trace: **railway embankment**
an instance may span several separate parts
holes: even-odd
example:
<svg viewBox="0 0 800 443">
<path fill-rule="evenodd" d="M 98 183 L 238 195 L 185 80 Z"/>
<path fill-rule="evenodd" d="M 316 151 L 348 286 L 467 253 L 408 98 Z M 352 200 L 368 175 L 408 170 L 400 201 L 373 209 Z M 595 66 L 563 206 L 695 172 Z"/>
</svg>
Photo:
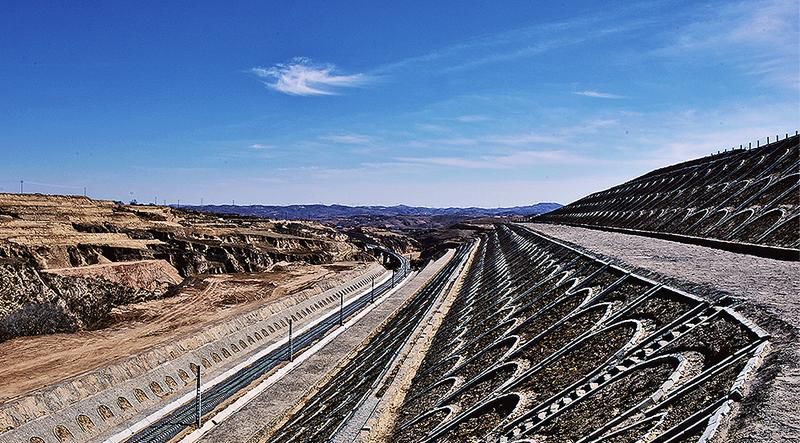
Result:
<svg viewBox="0 0 800 443">
<path fill-rule="evenodd" d="M 369 340 L 383 328 L 388 320 L 393 316 L 451 260 L 453 253 L 451 252 L 438 260 L 431 263 L 409 279 L 403 286 L 388 295 L 360 318 L 346 324 L 347 328 L 259 395 L 249 402 L 239 411 L 221 423 L 199 440 L 205 442 L 258 442 L 263 441 L 284 423 L 342 369 L 348 365 Z"/>
<path fill-rule="evenodd" d="M 72 441 L 104 441 L 107 435 L 123 430 L 137 420 L 161 409 L 194 389 L 196 368 L 200 367 L 203 379 L 210 380 L 268 346 L 286 337 L 289 318 L 299 328 L 338 306 L 341 293 L 346 301 L 364 290 L 374 279 L 379 280 L 392 273 L 376 263 L 352 280 L 344 282 L 332 280 L 327 285 L 317 285 L 277 299 L 245 314 L 205 328 L 200 333 L 184 336 L 112 365 L 83 374 L 4 404 L 0 411 L 0 442 L 62 443 Z"/>
</svg>

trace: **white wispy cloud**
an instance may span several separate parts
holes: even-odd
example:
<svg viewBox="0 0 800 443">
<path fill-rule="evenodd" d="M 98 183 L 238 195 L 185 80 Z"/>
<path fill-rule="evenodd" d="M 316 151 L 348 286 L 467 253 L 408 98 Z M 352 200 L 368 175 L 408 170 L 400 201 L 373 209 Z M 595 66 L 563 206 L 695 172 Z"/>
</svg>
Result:
<svg viewBox="0 0 800 443">
<path fill-rule="evenodd" d="M 580 163 L 585 163 L 588 159 L 577 154 L 564 150 L 543 150 L 539 151 L 529 150 L 524 150 L 506 154 L 494 155 L 484 155 L 476 157 L 443 156 L 421 157 L 399 157 L 396 161 L 423 165 L 440 166 L 468 169 L 512 169 L 537 165 L 551 165 L 555 164 L 574 165 Z"/>
<path fill-rule="evenodd" d="M 625 98 L 625 96 L 609 93 L 591 90 L 586 90 L 580 91 L 573 92 L 573 94 L 583 96 L 595 98 L 614 99 L 620 99 Z"/>
<path fill-rule="evenodd" d="M 521 147 L 526 146 L 530 148 L 540 145 L 555 145 L 568 143 L 569 141 L 566 137 L 566 133 L 560 131 L 551 135 L 533 132 L 517 132 L 493 134 L 487 134 L 472 136 L 460 136 L 429 138 L 421 138 L 404 141 L 403 146 L 409 148 L 431 148 L 447 146 L 462 147 L 486 147 L 494 145 Z M 571 131 L 576 133 L 578 129 Z"/>
<path fill-rule="evenodd" d="M 463 123 L 471 123 L 482 122 L 491 120 L 491 118 L 487 116 L 483 115 L 463 115 L 455 118 L 456 121 Z"/>
<path fill-rule="evenodd" d="M 449 130 L 449 127 L 437 124 L 427 123 L 418 123 L 414 126 L 419 129 L 424 131 L 433 132 L 445 132 Z"/>
<path fill-rule="evenodd" d="M 369 136 L 361 134 L 332 134 L 319 137 L 322 140 L 331 142 L 335 143 L 360 145 L 372 143 L 373 142 L 373 138 Z"/>
<path fill-rule="evenodd" d="M 592 14 L 573 18 L 563 21 L 532 25 L 498 33 L 481 35 L 419 55 L 406 58 L 383 65 L 372 71 L 381 74 L 422 65 L 445 63 L 439 72 L 445 74 L 490 64 L 535 56 L 560 48 L 611 35 L 626 32 L 646 26 L 647 22 L 640 20 L 621 25 L 616 24 L 613 16 L 606 16 L 599 14 Z"/>
<path fill-rule="evenodd" d="M 542 144 L 555 144 L 564 143 L 564 138 L 558 136 L 538 134 L 539 133 L 515 133 L 517 134 L 512 134 L 496 136 L 491 136 L 484 138 L 484 142 L 505 145 L 519 145 Z"/>
<path fill-rule="evenodd" d="M 467 61 L 447 66 L 440 71 L 443 73 L 450 73 L 480 67 L 486 65 L 512 61 L 519 59 L 532 57 L 546 53 L 556 49 L 575 44 L 582 43 L 590 38 L 587 36 L 569 36 L 571 37 L 549 39 L 540 41 L 534 44 L 527 44 L 522 47 L 504 48 L 502 50 L 472 58 Z"/>
<path fill-rule="evenodd" d="M 426 53 L 381 65 L 365 73 L 346 74 L 339 72 L 334 64 L 316 64 L 307 58 L 297 57 L 288 62 L 266 67 L 251 68 L 250 72 L 262 79 L 269 88 L 286 94 L 306 96 L 338 94 L 338 89 L 362 86 L 374 80 L 401 69 L 414 68 L 424 65 L 437 64 L 438 68 L 434 66 L 434 72 L 445 74 L 481 66 L 537 56 L 557 49 L 643 28 L 650 23 L 642 20 L 632 21 L 622 25 L 609 21 L 609 17 L 594 15 L 575 18 L 567 21 L 535 25 L 499 33 L 480 36 Z M 474 119 L 481 116 L 465 116 L 456 120 L 464 123 L 483 121 Z"/>
<path fill-rule="evenodd" d="M 373 79 L 373 77 L 362 73 L 350 74 L 340 74 L 334 64 L 316 64 L 307 58 L 297 57 L 286 63 L 280 63 L 268 68 L 260 67 L 252 68 L 250 72 L 260 78 L 267 87 L 280 92 L 291 95 L 304 96 L 337 95 L 339 89 L 363 86 Z"/>
<path fill-rule="evenodd" d="M 483 51 L 479 54 L 472 53 L 466 61 L 461 61 L 449 64 L 440 71 L 445 74 L 488 65 L 535 57 L 556 50 L 616 35 L 623 34 L 638 30 L 648 26 L 651 22 L 644 20 L 631 21 L 622 25 L 597 23 L 605 18 L 599 17 L 579 17 L 571 21 L 525 28 L 507 33 L 492 36 L 473 42 L 460 45 L 459 49 L 467 49 L 471 52 L 475 49 L 482 47 Z M 596 26 L 585 26 L 589 23 L 596 23 Z"/>
<path fill-rule="evenodd" d="M 719 5 L 700 7 L 691 21 L 677 32 L 671 31 L 664 37 L 666 44 L 654 51 L 655 55 L 676 60 L 687 60 L 692 63 L 724 63 L 747 75 L 796 90 L 800 90 L 800 76 L 797 71 L 800 60 L 797 43 L 800 38 L 800 31 L 797 26 L 800 15 L 800 3 L 796 0 L 748 0 L 724 3 Z"/>
<path fill-rule="evenodd" d="M 439 138 L 432 142 L 436 145 L 459 146 L 471 146 L 479 144 L 482 141 L 478 138 L 466 137 L 449 137 L 447 138 Z"/>
<path fill-rule="evenodd" d="M 271 149 L 275 147 L 276 146 L 266 144 L 258 143 L 253 143 L 255 144 L 250 144 L 248 147 L 252 149 L 259 150 Z"/>
</svg>

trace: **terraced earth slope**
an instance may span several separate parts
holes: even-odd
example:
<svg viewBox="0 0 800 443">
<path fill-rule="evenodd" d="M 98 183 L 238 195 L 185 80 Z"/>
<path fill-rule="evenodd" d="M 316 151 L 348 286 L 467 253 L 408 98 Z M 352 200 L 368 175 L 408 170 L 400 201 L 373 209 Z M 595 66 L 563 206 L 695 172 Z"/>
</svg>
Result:
<svg viewBox="0 0 800 443">
<path fill-rule="evenodd" d="M 447 442 L 510 441 L 531 443 L 598 442 L 671 442 L 724 441 L 726 427 L 769 345 L 765 332 L 727 306 L 730 300 L 702 294 L 692 295 L 636 274 L 515 225 L 498 225 L 495 231 L 482 237 L 480 246 L 454 302 L 433 340 L 402 404 L 391 442 Z M 312 417 L 325 410 L 324 404 L 308 408 Z"/>
<path fill-rule="evenodd" d="M 535 221 L 633 229 L 787 248 L 800 249 L 800 137 L 796 135 L 755 149 L 739 149 L 659 169 L 612 188 L 595 193 L 547 214 L 535 218 Z"/>
<path fill-rule="evenodd" d="M 22 336 L 98 329 L 113 321 L 112 310 L 117 307 L 170 296 L 185 279 L 187 284 L 197 275 L 257 272 L 268 270 L 282 262 L 322 264 L 367 258 L 361 248 L 333 229 L 311 222 L 288 222 L 232 216 L 220 216 L 186 212 L 165 207 L 128 205 L 79 197 L 20 194 L 0 194 L 0 341 Z"/>
</svg>

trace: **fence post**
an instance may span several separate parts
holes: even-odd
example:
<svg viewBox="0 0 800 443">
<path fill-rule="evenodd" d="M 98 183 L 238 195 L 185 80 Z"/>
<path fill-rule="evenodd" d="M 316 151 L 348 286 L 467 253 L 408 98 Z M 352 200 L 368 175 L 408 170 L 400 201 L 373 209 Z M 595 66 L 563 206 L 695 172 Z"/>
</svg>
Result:
<svg viewBox="0 0 800 443">
<path fill-rule="evenodd" d="M 289 336 L 288 343 L 288 350 L 289 354 L 288 357 L 290 362 L 293 361 L 293 322 L 291 318 L 289 320 L 288 332 Z"/>
<path fill-rule="evenodd" d="M 199 430 L 202 426 L 202 404 L 201 381 L 201 372 L 200 365 L 196 365 L 196 421 L 196 426 Z"/>
</svg>

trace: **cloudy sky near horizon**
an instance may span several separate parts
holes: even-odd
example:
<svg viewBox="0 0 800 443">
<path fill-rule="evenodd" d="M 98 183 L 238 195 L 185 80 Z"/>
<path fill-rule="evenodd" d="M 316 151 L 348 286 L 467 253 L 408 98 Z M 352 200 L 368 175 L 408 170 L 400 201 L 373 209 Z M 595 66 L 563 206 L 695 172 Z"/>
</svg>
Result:
<svg viewBox="0 0 800 443">
<path fill-rule="evenodd" d="M 27 192 L 80 193 L 86 185 L 90 197 L 190 203 L 285 204 L 300 203 L 399 204 L 438 206 L 512 206 L 547 201 L 566 203 L 658 167 L 797 130 L 800 123 L 800 0 L 595 2 L 465 1 L 375 2 L 371 1 L 241 2 L 230 8 L 218 2 L 99 2 L 93 3 L 4 1 L 0 13 L 0 192 L 15 192 L 24 178 Z"/>
</svg>

